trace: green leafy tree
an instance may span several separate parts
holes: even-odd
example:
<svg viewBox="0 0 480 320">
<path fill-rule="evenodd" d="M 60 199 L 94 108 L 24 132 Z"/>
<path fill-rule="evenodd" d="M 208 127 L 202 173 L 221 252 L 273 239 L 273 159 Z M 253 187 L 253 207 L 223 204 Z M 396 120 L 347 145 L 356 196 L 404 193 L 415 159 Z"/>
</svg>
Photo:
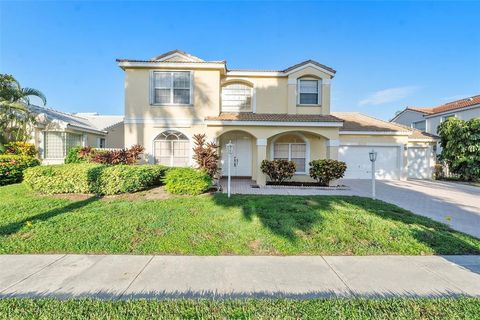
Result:
<svg viewBox="0 0 480 320">
<path fill-rule="evenodd" d="M 31 127 L 35 120 L 35 115 L 31 113 L 29 109 L 30 103 L 30 97 L 37 97 L 46 105 L 46 99 L 43 93 L 36 89 L 30 88 L 23 88 L 19 83 L 12 75 L 4 74 L 0 74 L 0 151 L 4 151 L 4 144 L 13 141 L 27 141 L 30 135 Z"/>
<path fill-rule="evenodd" d="M 452 117 L 443 122 L 438 129 L 438 133 L 441 139 L 442 152 L 439 158 L 447 164 L 451 172 L 459 175 L 461 179 L 472 181 L 480 179 L 480 118 L 476 118 L 466 121 L 457 119 Z"/>
</svg>

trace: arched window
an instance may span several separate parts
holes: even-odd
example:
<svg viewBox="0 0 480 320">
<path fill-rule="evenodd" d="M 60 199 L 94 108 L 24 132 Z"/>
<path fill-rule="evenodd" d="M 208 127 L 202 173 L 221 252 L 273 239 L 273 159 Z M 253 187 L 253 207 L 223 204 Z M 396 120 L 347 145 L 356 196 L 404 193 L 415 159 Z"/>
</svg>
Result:
<svg viewBox="0 0 480 320">
<path fill-rule="evenodd" d="M 287 134 L 282 136 L 275 139 L 273 146 L 273 160 L 289 160 L 295 162 L 296 166 L 296 173 L 301 174 L 306 173 L 307 155 L 307 146 L 306 142 L 299 136 L 291 134 Z"/>
<path fill-rule="evenodd" d="M 247 112 L 252 111 L 252 104 L 253 88 L 243 83 L 231 83 L 222 87 L 222 111 L 229 112 Z"/>
<path fill-rule="evenodd" d="M 154 153 L 155 163 L 175 167 L 183 167 L 189 165 L 189 156 L 190 150 L 189 141 L 187 137 L 180 132 L 173 130 L 169 130 L 163 132 L 156 137 L 154 141 Z"/>
</svg>

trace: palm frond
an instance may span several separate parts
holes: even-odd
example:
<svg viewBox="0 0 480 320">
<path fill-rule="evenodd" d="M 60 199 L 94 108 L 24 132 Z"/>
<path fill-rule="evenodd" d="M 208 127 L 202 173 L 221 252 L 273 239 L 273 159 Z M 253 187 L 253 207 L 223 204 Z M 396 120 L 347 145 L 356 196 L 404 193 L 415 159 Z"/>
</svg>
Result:
<svg viewBox="0 0 480 320">
<path fill-rule="evenodd" d="M 47 103 L 47 101 L 45 95 L 40 91 L 36 89 L 32 88 L 23 88 L 21 89 L 24 97 L 25 100 L 26 98 L 26 103 L 29 104 L 29 100 L 28 97 L 31 96 L 35 96 L 41 99 L 44 105 L 48 104 Z"/>
</svg>

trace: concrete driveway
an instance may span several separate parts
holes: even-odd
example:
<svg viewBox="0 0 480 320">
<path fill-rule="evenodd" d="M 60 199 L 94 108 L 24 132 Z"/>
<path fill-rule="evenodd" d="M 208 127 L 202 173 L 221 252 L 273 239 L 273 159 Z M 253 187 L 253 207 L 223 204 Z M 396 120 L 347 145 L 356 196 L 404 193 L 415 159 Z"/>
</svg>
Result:
<svg viewBox="0 0 480 320">
<path fill-rule="evenodd" d="M 386 202 L 391 203 L 420 215 L 448 224 L 453 228 L 480 238 L 480 187 L 440 181 L 414 180 L 405 181 L 385 180 L 377 181 L 377 198 Z M 371 180 L 346 180 L 341 181 L 346 185 L 350 186 L 352 194 L 369 197 L 371 194 Z"/>
</svg>

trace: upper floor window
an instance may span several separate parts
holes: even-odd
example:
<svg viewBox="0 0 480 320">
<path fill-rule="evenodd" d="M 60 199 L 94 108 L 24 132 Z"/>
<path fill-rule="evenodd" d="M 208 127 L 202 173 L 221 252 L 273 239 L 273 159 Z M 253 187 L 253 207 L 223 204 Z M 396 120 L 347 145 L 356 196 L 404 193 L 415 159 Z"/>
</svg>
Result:
<svg viewBox="0 0 480 320">
<path fill-rule="evenodd" d="M 413 122 L 412 125 L 413 128 L 423 131 L 426 131 L 426 121 L 424 120 L 421 121 Z"/>
<path fill-rule="evenodd" d="M 249 86 L 245 84 L 241 83 L 231 83 L 233 84 L 228 84 L 222 87 L 222 111 L 245 112 L 252 111 L 252 103 L 253 89 Z"/>
<path fill-rule="evenodd" d="M 321 81 L 314 79 L 299 79 L 298 82 L 298 104 L 303 105 L 316 105 L 320 104 L 320 95 Z"/>
<path fill-rule="evenodd" d="M 455 115 L 447 115 L 442 117 L 442 122 L 448 120 L 450 118 L 455 118 Z"/>
<path fill-rule="evenodd" d="M 192 104 L 192 76 L 190 71 L 178 71 L 170 72 L 160 71 L 153 73 L 153 103 L 163 105 L 187 105 Z"/>
</svg>

